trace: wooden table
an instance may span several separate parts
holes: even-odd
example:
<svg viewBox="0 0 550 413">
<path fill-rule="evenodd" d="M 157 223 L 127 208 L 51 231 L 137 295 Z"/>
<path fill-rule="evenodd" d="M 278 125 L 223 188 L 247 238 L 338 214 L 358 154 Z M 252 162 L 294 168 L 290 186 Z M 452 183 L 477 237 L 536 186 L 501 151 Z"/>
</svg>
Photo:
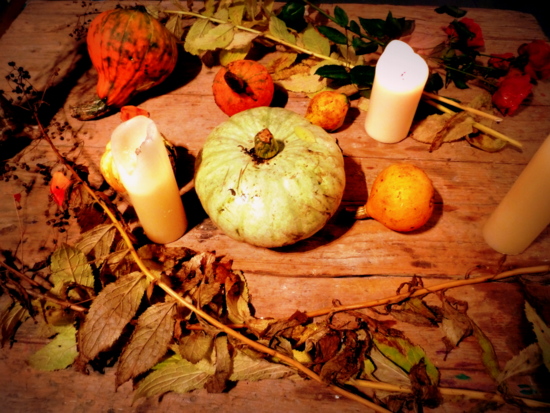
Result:
<svg viewBox="0 0 550 413">
<path fill-rule="evenodd" d="M 184 246 L 200 252 L 213 251 L 233 262 L 233 268 L 244 271 L 257 317 L 285 317 L 297 310 L 312 310 L 331 306 L 334 299 L 349 304 L 393 295 L 399 285 L 419 275 L 427 286 L 464 278 L 468 273 L 550 264 L 550 228 L 546 230 L 523 254 L 508 257 L 500 268 L 502 256 L 486 245 L 481 234 L 482 225 L 550 131 L 550 81 L 540 81 L 527 103 L 513 116 L 506 118 L 496 129 L 524 143 L 523 151 L 510 146 L 497 153 L 485 153 L 462 141 L 446 144 L 430 154 L 427 145 L 408 139 L 394 145 L 381 144 L 365 136 L 364 113 L 353 107 L 343 128 L 334 134 L 345 155 L 347 183 L 341 210 L 316 236 L 293 246 L 269 251 L 231 240 L 217 229 L 202 211 L 192 190 L 183 196 L 191 226 L 188 232 L 172 246 Z M 132 388 L 128 382 L 115 392 L 113 371 L 85 376 L 70 370 L 51 373 L 38 372 L 25 365 L 25 359 L 43 344 L 34 339 L 32 327 L 26 323 L 16 336 L 16 344 L 0 349 L 0 394 L 4 411 L 165 411 L 183 407 L 188 411 L 307 411 L 363 411 L 363 406 L 337 396 L 323 386 L 312 382 L 288 380 L 242 383 L 226 394 L 210 394 L 200 391 L 185 395 L 169 394 L 161 400 L 139 400 L 132 404 Z M 27 69 L 37 90 L 49 87 L 46 96 L 54 101 L 54 122 L 69 125 L 54 142 L 66 154 L 78 140 L 77 161 L 90 167 L 92 182 L 102 183 L 98 170 L 99 159 L 114 127 L 121 122 L 117 114 L 99 120 L 80 122 L 70 117 L 68 107 L 95 90 L 96 72 L 90 67 L 82 42 L 72 36 L 79 15 L 93 7 L 103 11 L 115 6 L 115 1 L 95 2 L 86 7 L 76 2 L 31 1 L 0 40 L 0 89 L 7 89 L 4 79 L 10 60 Z M 45 142 L 35 142 L 10 160 L 8 164 L 28 163 L 30 171 L 17 171 L 17 178 L 0 181 L 0 246 L 29 265 L 47 257 L 57 243 L 74 241 L 79 235 L 75 226 L 60 234 L 45 223 L 56 210 L 35 164 L 56 165 L 56 158 Z M 526 277 L 510 281 L 470 286 L 448 291 L 448 295 L 468 302 L 470 316 L 490 338 L 502 365 L 535 339 L 523 314 L 524 299 L 529 299 L 546 321 L 550 321 L 549 293 L 546 277 Z M 149 94 L 133 103 L 147 110 L 166 137 L 189 152 L 189 166 L 211 130 L 227 118 L 216 106 L 209 91 L 217 68 L 208 68 L 191 57 L 177 84 L 170 84 L 161 94 Z M 437 192 L 435 215 L 423 230 L 407 234 L 392 232 L 373 220 L 353 221 L 345 211 L 363 205 L 376 174 L 389 164 L 403 161 L 410 162 L 424 169 L 432 179 Z M 405 324 L 397 326 L 423 348 L 442 373 L 442 386 L 494 391 L 496 387 L 482 365 L 477 341 L 470 337 L 445 359 L 439 330 L 420 330 Z M 488 53 L 515 52 L 520 44 L 546 38 L 532 15 L 503 10 L 471 9 L 467 14 L 482 26 Z M 415 46 L 432 46 L 443 38 L 442 30 L 453 18 L 435 13 L 432 7 L 411 6 L 343 5 L 350 16 L 385 18 L 390 9 L 394 16 L 416 20 L 416 30 L 408 41 Z M 537 376 L 526 376 L 517 380 L 517 391 L 527 386 L 538 400 L 550 400 L 549 386 Z M 308 100 L 307 96 L 290 93 L 286 107 L 304 115 Z M 474 402 L 447 402 L 437 411 L 463 411 Z M 477 91 L 449 89 L 444 93 L 468 101 Z M 13 194 L 21 194 L 21 209 L 17 209 Z M 503 406 L 501 411 L 517 411 L 512 406 Z M 182 183 L 192 179 L 190 168 Z M 32 189 L 27 194 L 24 186 L 33 183 Z"/>
</svg>

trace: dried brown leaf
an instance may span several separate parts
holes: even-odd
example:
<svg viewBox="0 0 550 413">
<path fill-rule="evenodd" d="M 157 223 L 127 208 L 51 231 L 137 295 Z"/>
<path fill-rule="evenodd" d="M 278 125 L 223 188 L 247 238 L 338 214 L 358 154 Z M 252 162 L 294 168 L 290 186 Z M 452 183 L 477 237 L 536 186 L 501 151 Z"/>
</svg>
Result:
<svg viewBox="0 0 550 413">
<path fill-rule="evenodd" d="M 542 358 L 546 367 L 550 372 L 550 332 L 547 325 L 541 317 L 533 307 L 527 302 L 525 304 L 525 313 L 528 320 L 532 325 L 533 330 L 537 336 L 538 344 L 542 352 Z"/>
<path fill-rule="evenodd" d="M 229 352 L 227 336 L 221 335 L 214 340 L 215 356 L 215 364 L 216 370 L 214 375 L 210 377 L 205 386 L 208 393 L 220 393 L 226 390 L 232 368 L 232 360 Z"/>
<path fill-rule="evenodd" d="M 0 346 L 3 347 L 6 342 L 12 338 L 20 324 L 29 317 L 28 311 L 18 302 L 12 302 L 8 295 L 0 296 L 1 301 L 0 316 Z"/>
<path fill-rule="evenodd" d="M 149 283 L 145 275 L 139 272 L 133 272 L 106 286 L 94 300 L 79 332 L 79 345 L 81 360 L 84 363 L 95 358 L 101 352 L 109 349 L 119 337 L 125 327 L 135 315 L 139 306 L 144 293 Z"/>
<path fill-rule="evenodd" d="M 93 251 L 96 259 L 96 265 L 99 265 L 109 254 L 116 234 L 116 230 L 113 224 L 102 224 L 90 230 L 83 234 L 75 245 L 75 247 L 86 255 Z"/>
<path fill-rule="evenodd" d="M 444 114 L 433 114 L 413 125 L 412 132 L 410 137 L 420 142 L 429 144 L 431 145 L 436 139 L 440 139 L 440 143 L 453 142 L 462 139 L 468 134 L 473 132 L 472 124 L 475 122 L 470 116 L 464 115 L 460 116 L 468 118 L 462 123 L 456 121 L 455 115 L 443 113 Z M 446 133 L 441 133 L 443 131 Z"/>
<path fill-rule="evenodd" d="M 173 335 L 174 330 L 176 306 L 175 302 L 167 302 L 153 305 L 148 308 L 139 318 L 135 329 L 127 345 L 121 355 L 116 374 L 116 387 L 146 371 L 155 365 L 165 354 Z"/>
<path fill-rule="evenodd" d="M 181 338 L 179 346 L 179 352 L 182 357 L 192 363 L 197 363 L 202 359 L 209 358 L 211 352 L 212 354 L 214 338 L 202 331 L 194 331 L 187 335 Z"/>
<path fill-rule="evenodd" d="M 499 384 L 510 378 L 515 376 L 528 374 L 534 371 L 543 364 L 542 355 L 542 351 L 537 343 L 533 343 L 522 350 L 515 356 L 506 363 L 505 367 L 501 372 L 497 380 Z"/>
<path fill-rule="evenodd" d="M 442 315 L 443 317 L 441 327 L 445 335 L 443 339 L 446 346 L 447 352 L 449 352 L 455 348 L 464 339 L 473 333 L 473 328 L 471 319 L 465 314 L 465 310 L 461 310 L 452 305 L 447 299 L 443 299 L 442 306 Z"/>
<path fill-rule="evenodd" d="M 426 304 L 420 297 L 414 297 L 407 300 L 402 305 L 395 305 L 391 307 L 391 315 L 396 319 L 418 326 L 431 327 L 437 325 L 440 318 Z"/>
<path fill-rule="evenodd" d="M 257 381 L 267 379 L 279 379 L 297 374 L 292 369 L 284 365 L 271 362 L 266 360 L 262 357 L 254 357 L 251 353 L 247 353 L 237 350 L 233 358 L 233 362 L 232 373 L 230 377 L 230 381 L 238 381 L 242 380 L 251 381 Z"/>
<path fill-rule="evenodd" d="M 343 383 L 356 376 L 362 367 L 365 353 L 369 345 L 369 341 L 359 340 L 357 332 L 349 330 L 342 332 L 342 336 L 340 348 L 335 356 L 322 365 L 320 372 L 321 379 L 326 382 L 338 382 Z"/>
<path fill-rule="evenodd" d="M 226 306 L 229 320 L 233 323 L 238 324 L 245 324 L 252 318 L 249 305 L 249 294 L 247 285 L 243 274 L 240 272 L 231 272 L 225 281 L 226 299 Z"/>
</svg>

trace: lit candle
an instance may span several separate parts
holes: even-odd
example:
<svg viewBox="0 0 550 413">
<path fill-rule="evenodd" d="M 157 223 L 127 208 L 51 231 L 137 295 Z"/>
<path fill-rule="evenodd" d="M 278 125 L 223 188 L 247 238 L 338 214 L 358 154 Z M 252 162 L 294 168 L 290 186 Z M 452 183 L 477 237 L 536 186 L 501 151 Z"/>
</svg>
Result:
<svg viewBox="0 0 550 413">
<path fill-rule="evenodd" d="M 375 70 L 375 76 L 365 123 L 366 132 L 371 137 L 381 142 L 388 143 L 395 143 L 404 139 L 408 134 L 425 85 L 427 81 L 429 73 L 428 65 L 422 57 L 415 53 L 409 45 L 401 41 L 395 40 L 388 44 L 378 61 Z"/>
<path fill-rule="evenodd" d="M 137 116 L 120 124 L 113 132 L 111 138 L 111 146 L 114 163 L 118 170 L 120 177 L 147 237 L 154 242 L 164 244 L 177 240 L 185 232 L 187 225 L 187 220 L 173 171 L 163 139 L 154 121 L 144 116 Z"/>
<path fill-rule="evenodd" d="M 510 189 L 483 227 L 483 235 L 487 243 L 498 252 L 511 255 L 518 254 L 524 251 L 550 223 L 550 136 L 548 136 L 541 146 Z"/>
</svg>

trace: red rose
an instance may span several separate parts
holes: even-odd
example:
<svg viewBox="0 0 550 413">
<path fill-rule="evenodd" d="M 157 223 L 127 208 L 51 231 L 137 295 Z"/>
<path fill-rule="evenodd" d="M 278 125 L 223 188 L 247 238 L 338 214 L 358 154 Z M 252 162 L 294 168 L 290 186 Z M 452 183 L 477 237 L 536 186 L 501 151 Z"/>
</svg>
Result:
<svg viewBox="0 0 550 413">
<path fill-rule="evenodd" d="M 524 44 L 519 47 L 518 52 L 521 55 L 527 55 L 528 59 L 528 62 L 524 69 L 525 73 L 529 74 L 534 79 L 544 80 L 550 77 L 550 45 L 542 40 L 535 40 L 528 44 Z"/>
<path fill-rule="evenodd" d="M 455 38 L 459 42 L 466 44 L 466 46 L 475 48 L 484 46 L 484 40 L 481 28 L 474 20 L 466 17 L 465 17 L 458 21 L 454 21 L 447 27 L 442 30 L 451 38 Z"/>
<path fill-rule="evenodd" d="M 491 56 L 488 62 L 488 65 L 497 69 L 508 70 L 509 70 L 511 62 L 510 59 L 514 58 L 514 54 L 512 53 L 504 53 L 502 54 L 491 54 Z"/>
<path fill-rule="evenodd" d="M 527 97 L 531 93 L 533 85 L 532 85 L 530 76 L 526 74 L 522 74 L 518 69 L 511 69 L 509 73 L 501 79 L 499 87 L 492 97 L 493 104 L 499 109 L 502 114 L 507 115 L 513 115 L 520 105 Z"/>
</svg>

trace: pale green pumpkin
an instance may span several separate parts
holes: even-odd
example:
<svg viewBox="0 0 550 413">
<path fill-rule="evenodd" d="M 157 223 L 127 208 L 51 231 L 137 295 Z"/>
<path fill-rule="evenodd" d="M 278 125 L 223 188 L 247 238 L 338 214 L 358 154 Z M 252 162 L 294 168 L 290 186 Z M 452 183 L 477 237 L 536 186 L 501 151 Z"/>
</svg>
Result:
<svg viewBox="0 0 550 413">
<path fill-rule="evenodd" d="M 196 192 L 206 212 L 215 224 L 229 237 L 258 246 L 272 248 L 291 244 L 311 236 L 321 229 L 338 209 L 344 192 L 345 176 L 343 155 L 334 138 L 321 128 L 312 124 L 297 113 L 281 108 L 260 107 L 241 112 L 233 116 L 213 130 L 207 139 L 197 162 L 195 181 Z M 268 159 L 258 159 L 255 138 L 257 134 L 266 129 L 270 131 L 279 152 Z M 273 143 L 260 142 L 269 153 Z"/>
</svg>

